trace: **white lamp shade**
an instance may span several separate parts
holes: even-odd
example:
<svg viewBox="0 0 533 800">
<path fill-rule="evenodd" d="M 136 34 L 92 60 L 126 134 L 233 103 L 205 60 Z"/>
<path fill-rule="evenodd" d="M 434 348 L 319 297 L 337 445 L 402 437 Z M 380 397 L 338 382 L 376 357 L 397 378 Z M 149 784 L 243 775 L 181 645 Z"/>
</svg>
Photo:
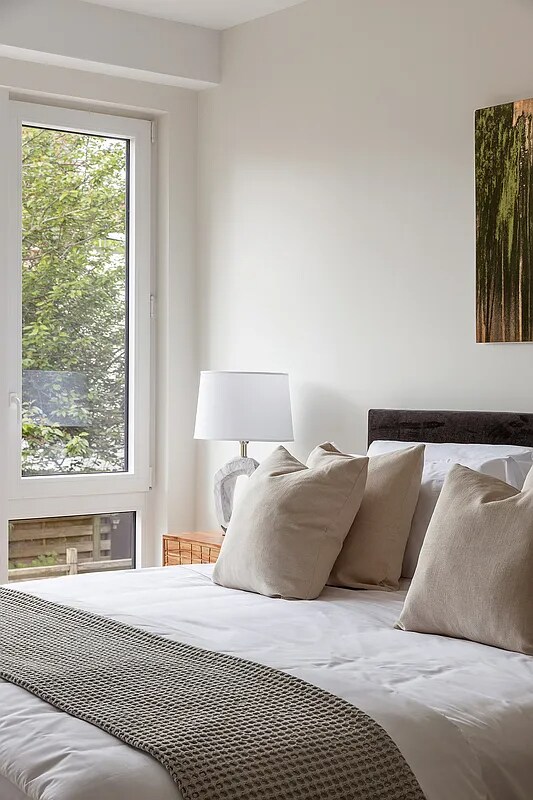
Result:
<svg viewBox="0 0 533 800">
<path fill-rule="evenodd" d="M 293 431 L 288 373 L 278 373 L 201 371 L 195 431 L 195 439 L 230 441 L 269 441 L 276 442 L 293 441 Z"/>
</svg>

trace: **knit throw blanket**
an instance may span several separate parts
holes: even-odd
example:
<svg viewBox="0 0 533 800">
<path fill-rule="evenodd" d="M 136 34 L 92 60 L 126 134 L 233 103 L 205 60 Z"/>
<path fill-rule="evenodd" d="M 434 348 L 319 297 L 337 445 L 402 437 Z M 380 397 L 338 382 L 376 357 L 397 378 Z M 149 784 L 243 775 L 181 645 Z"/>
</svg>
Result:
<svg viewBox="0 0 533 800">
<path fill-rule="evenodd" d="M 104 730 L 129 745 L 150 754 L 169 772 L 185 800 L 423 800 L 424 796 L 414 776 L 394 742 L 374 720 L 349 703 L 303 681 L 272 668 L 169 640 L 106 618 L 4 588 L 0 590 L 0 678 L 23 688 L 60 710 Z"/>
</svg>

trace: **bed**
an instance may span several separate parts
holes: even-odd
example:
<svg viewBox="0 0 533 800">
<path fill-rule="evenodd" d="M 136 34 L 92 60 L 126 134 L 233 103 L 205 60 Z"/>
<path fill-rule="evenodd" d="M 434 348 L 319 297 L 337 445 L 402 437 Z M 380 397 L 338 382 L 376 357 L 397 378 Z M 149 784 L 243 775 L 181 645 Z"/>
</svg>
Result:
<svg viewBox="0 0 533 800">
<path fill-rule="evenodd" d="M 406 588 L 399 592 L 353 591 L 329 587 L 313 602 L 279 600 L 218 587 L 210 581 L 211 565 L 77 576 L 16 585 L 29 594 L 115 619 L 166 638 L 241 657 L 285 671 L 352 703 L 374 718 L 392 737 L 413 771 L 428 800 L 530 800 L 533 783 L 533 658 L 473 643 L 393 629 L 401 610 Z M 96 728 L 56 709 L 15 685 L 0 681 L 0 800 L 158 800 L 179 800 L 180 795 L 169 775 L 154 759 Z M 369 416 L 369 442 L 381 438 L 403 441 L 462 442 L 533 445 L 533 415 L 462 412 L 416 412 L 372 410 Z"/>
</svg>

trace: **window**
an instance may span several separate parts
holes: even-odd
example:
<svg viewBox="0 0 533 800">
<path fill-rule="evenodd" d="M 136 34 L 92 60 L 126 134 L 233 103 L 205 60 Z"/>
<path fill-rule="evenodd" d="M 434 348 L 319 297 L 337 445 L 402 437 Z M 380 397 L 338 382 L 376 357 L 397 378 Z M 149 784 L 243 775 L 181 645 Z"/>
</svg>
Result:
<svg viewBox="0 0 533 800">
<path fill-rule="evenodd" d="M 128 201 L 129 141 L 122 139 L 22 125 L 22 367 L 21 464 L 22 476 L 126 472 L 128 464 L 127 439 L 128 296 Z"/>
<path fill-rule="evenodd" d="M 135 512 L 38 519 L 12 520 L 9 524 L 9 581 L 40 579 L 60 575 L 71 575 L 104 570 L 131 569 L 135 566 Z"/>
<path fill-rule="evenodd" d="M 150 240 L 151 142 L 149 122 L 115 116 L 11 102 L 13 168 L 7 187 L 13 202 L 7 283 L 12 299 L 7 320 L 0 320 L 0 331 L 8 345 L 8 372 L 10 411 L 2 437 L 7 443 L 9 493 L 2 563 L 8 554 L 10 580 L 14 570 L 50 567 L 49 574 L 75 569 L 86 571 L 105 562 L 135 563 L 135 531 L 141 530 L 150 482 L 150 309 L 151 299 Z M 108 526 L 126 516 L 133 535 L 127 555 L 114 558 L 103 548 L 87 561 L 84 538 L 80 550 L 68 542 L 82 523 Z M 56 525 L 64 534 L 59 550 L 48 549 L 50 536 L 43 534 Z M 39 529 L 43 536 L 19 538 Z"/>
</svg>

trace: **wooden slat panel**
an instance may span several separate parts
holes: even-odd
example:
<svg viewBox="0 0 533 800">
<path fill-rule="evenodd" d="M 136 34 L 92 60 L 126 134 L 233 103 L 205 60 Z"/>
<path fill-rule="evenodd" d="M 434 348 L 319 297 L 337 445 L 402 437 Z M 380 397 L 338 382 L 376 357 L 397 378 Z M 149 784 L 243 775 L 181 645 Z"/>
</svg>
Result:
<svg viewBox="0 0 533 800">
<path fill-rule="evenodd" d="M 101 551 L 103 549 L 102 544 L 102 537 L 101 530 L 100 517 L 96 515 L 93 519 L 93 530 L 92 534 L 93 548 L 93 553 L 95 560 L 99 560 Z"/>
<path fill-rule="evenodd" d="M 60 518 L 37 520 L 23 520 L 10 523 L 9 542 L 9 559 L 25 568 L 32 568 L 32 563 L 41 556 L 52 555 L 61 561 L 65 561 L 67 550 L 72 547 L 76 550 L 81 562 L 98 561 L 109 558 L 111 543 L 108 537 L 112 526 L 108 524 L 100 526 L 100 537 L 99 548 L 94 552 L 94 536 L 93 517 L 76 517 L 74 518 Z"/>
<path fill-rule="evenodd" d="M 9 559 L 38 557 L 40 555 L 45 555 L 49 553 L 53 553 L 59 556 L 65 555 L 67 548 L 72 547 L 76 549 L 79 553 L 93 553 L 93 541 L 87 542 L 52 544 L 48 543 L 38 543 L 34 541 L 22 542 L 10 543 L 9 548 Z M 109 552 L 110 548 L 109 541 L 107 545 L 102 541 L 101 550 L 102 553 Z"/>
<path fill-rule="evenodd" d="M 71 528 L 70 526 L 55 526 L 47 528 L 31 525 L 33 526 L 10 526 L 10 538 L 18 540 L 23 539 L 57 538 L 61 537 L 66 538 L 92 538 L 92 527 L 87 526 Z"/>
<path fill-rule="evenodd" d="M 50 539 L 63 538 L 71 540 L 75 539 L 84 540 L 88 540 L 92 539 L 92 530 L 72 530 L 68 528 L 61 528 L 44 530 L 34 529 L 10 529 L 10 541 L 16 541 L 38 539 Z M 101 537 L 103 539 L 109 538 L 109 532 L 102 532 Z"/>
<path fill-rule="evenodd" d="M 67 533 L 79 535 L 81 533 L 88 535 L 92 535 L 93 527 L 93 517 L 62 517 L 60 518 L 51 518 L 20 520 L 10 520 L 10 528 L 13 530 L 28 530 L 42 532 L 43 530 L 50 531 L 60 529 L 64 529 Z M 109 533 L 112 526 L 108 523 L 101 523 L 101 528 L 102 532 Z"/>
<path fill-rule="evenodd" d="M 9 581 L 14 582 L 24 580 L 30 580 L 54 577 L 67 574 L 69 568 L 68 565 L 52 565 L 54 566 L 31 567 L 16 569 L 10 569 L 8 573 Z M 132 569 L 132 559 L 128 559 L 118 560 L 103 562 L 94 562 L 78 564 L 78 573 Z"/>
<path fill-rule="evenodd" d="M 78 565 L 78 573 L 90 573 L 94 572 L 132 569 L 133 566 L 132 559 L 115 559 L 110 561 L 90 562 L 82 563 Z"/>
<path fill-rule="evenodd" d="M 87 525 L 91 526 L 95 515 L 74 515 L 72 516 L 46 517 L 42 518 L 33 518 L 14 520 L 10 520 L 11 524 L 16 526 L 29 524 L 53 526 L 57 524 L 64 524 L 67 522 L 73 525 Z M 110 522 L 106 523 L 102 523 L 102 528 L 110 529 Z M 110 515 L 99 515 L 106 518 Z"/>
</svg>

